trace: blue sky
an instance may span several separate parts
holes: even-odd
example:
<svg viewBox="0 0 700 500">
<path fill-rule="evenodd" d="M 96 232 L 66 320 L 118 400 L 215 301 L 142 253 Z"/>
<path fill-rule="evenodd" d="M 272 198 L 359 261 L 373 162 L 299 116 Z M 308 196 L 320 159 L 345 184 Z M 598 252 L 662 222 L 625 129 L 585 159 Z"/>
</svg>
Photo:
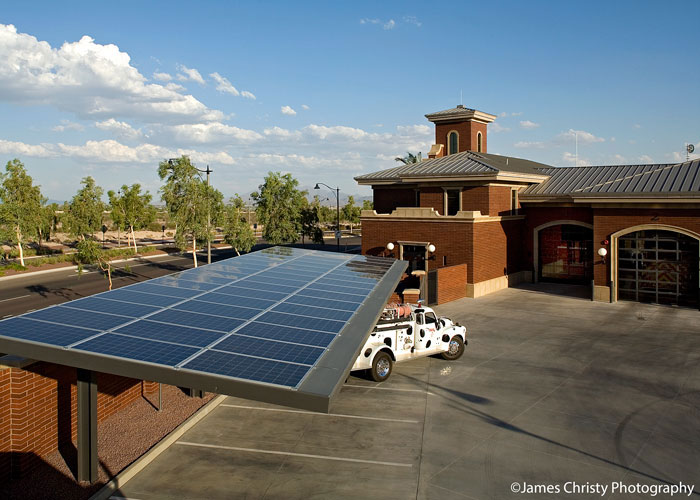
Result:
<svg viewBox="0 0 700 500">
<path fill-rule="evenodd" d="M 434 141 L 434 129 L 422 115 L 457 105 L 462 92 L 464 105 L 498 115 L 488 132 L 488 151 L 561 166 L 574 164 L 574 134 L 578 136 L 580 164 L 672 162 L 685 158 L 684 143 L 693 142 L 700 151 L 700 35 L 697 29 L 700 2 L 439 2 L 167 2 L 12 2 L 0 10 L 0 153 L 0 163 L 20 157 L 47 197 L 63 201 L 74 194 L 81 178 L 90 174 L 107 190 L 138 181 L 152 192 L 158 191 L 157 164 L 161 159 L 188 153 L 199 167 L 212 166 L 212 183 L 227 196 L 254 190 L 269 170 L 291 172 L 306 189 L 319 182 L 340 186 L 342 193 L 368 196 L 369 188 L 356 186 L 352 176 L 394 166 L 395 155 L 427 150 Z"/>
</svg>

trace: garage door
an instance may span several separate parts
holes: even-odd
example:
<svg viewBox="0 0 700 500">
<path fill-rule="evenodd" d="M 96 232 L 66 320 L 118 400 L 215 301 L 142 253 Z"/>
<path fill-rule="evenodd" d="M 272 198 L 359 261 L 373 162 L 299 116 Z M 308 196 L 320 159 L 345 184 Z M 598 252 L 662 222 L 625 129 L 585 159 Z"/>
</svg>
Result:
<svg viewBox="0 0 700 500">
<path fill-rule="evenodd" d="M 644 230 L 623 236 L 618 239 L 618 299 L 661 304 L 697 307 L 698 303 L 698 278 L 699 256 L 698 240 L 682 234 L 670 231 L 654 231 Z"/>
<path fill-rule="evenodd" d="M 539 231 L 538 239 L 539 281 L 552 281 L 589 284 L 592 277 L 592 229 L 576 225 L 565 224 L 547 227 Z"/>
</svg>

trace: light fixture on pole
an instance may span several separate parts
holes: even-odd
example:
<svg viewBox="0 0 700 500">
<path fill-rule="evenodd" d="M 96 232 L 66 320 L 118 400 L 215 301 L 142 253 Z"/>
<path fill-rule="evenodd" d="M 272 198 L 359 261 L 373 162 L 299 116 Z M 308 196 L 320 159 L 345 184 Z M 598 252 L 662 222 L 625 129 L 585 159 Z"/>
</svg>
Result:
<svg viewBox="0 0 700 500">
<path fill-rule="evenodd" d="M 393 257 L 393 253 L 392 253 L 395 247 L 394 243 L 393 242 L 389 242 L 388 244 L 387 242 L 386 248 L 390 253 L 389 252 L 389 257 Z"/>
<path fill-rule="evenodd" d="M 211 262 L 211 242 L 210 225 L 211 211 L 210 186 L 210 174 L 214 171 L 209 168 L 208 164 L 205 170 L 200 169 L 192 165 L 192 167 L 199 172 L 206 173 L 207 187 L 208 208 L 207 219 L 207 263 L 210 264 Z M 169 165 L 173 166 L 175 161 L 180 160 L 176 158 L 172 158 L 168 160 Z"/>
<path fill-rule="evenodd" d="M 339 196 L 339 187 L 333 188 L 324 183 L 316 183 L 314 189 L 316 190 L 320 189 L 320 184 L 335 192 L 334 193 L 336 198 L 337 210 L 337 218 L 336 235 L 337 251 L 340 252 L 340 219 Z"/>
</svg>

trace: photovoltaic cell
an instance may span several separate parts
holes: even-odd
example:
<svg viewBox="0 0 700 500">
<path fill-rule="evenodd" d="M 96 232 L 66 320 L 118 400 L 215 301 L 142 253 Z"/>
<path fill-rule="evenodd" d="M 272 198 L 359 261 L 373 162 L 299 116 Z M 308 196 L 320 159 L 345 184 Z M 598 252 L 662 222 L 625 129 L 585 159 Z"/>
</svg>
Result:
<svg viewBox="0 0 700 500">
<path fill-rule="evenodd" d="M 182 279 L 160 279 L 154 284 L 158 284 L 171 287 L 180 288 L 203 291 L 207 291 L 212 290 L 219 287 L 221 284 L 199 282 Z"/>
<path fill-rule="evenodd" d="M 258 318 L 259 321 L 279 325 L 288 326 L 334 333 L 339 333 L 345 323 L 341 321 L 338 321 L 300 316 L 289 314 L 273 312 L 266 312 Z"/>
<path fill-rule="evenodd" d="M 149 320 L 173 324 L 220 331 L 223 332 L 229 332 L 242 324 L 244 320 L 191 312 L 175 310 L 176 309 L 168 309 L 148 317 Z"/>
<path fill-rule="evenodd" d="M 302 329 L 281 325 L 275 325 L 254 321 L 243 326 L 236 331 L 237 334 L 269 339 L 278 340 L 313 346 L 326 347 L 334 340 L 335 334 Z"/>
<path fill-rule="evenodd" d="M 226 294 L 244 297 L 257 298 L 265 300 L 279 301 L 285 298 L 289 294 L 280 292 L 259 290 L 250 288 L 246 288 L 239 286 L 237 281 L 236 285 L 226 286 L 216 290 L 216 293 L 221 294 Z"/>
<path fill-rule="evenodd" d="M 322 299 L 315 297 L 306 296 L 295 294 L 285 300 L 285 303 L 291 303 L 305 305 L 309 305 L 353 312 L 359 308 L 359 304 L 342 301 L 326 299 Z"/>
<path fill-rule="evenodd" d="M 133 318 L 87 311 L 83 311 L 65 307 L 66 306 L 55 306 L 32 313 L 31 318 L 59 324 L 89 328 L 100 330 L 106 330 L 131 321 Z"/>
<path fill-rule="evenodd" d="M 191 300 L 175 306 L 174 309 L 185 311 L 195 312 L 231 318 L 235 318 L 247 320 L 260 313 L 263 309 L 255 309 L 248 307 L 239 307 L 230 305 L 216 304 L 209 302 L 205 302 L 198 300 Z"/>
<path fill-rule="evenodd" d="M 345 322 L 352 316 L 351 312 L 340 310 L 325 308 L 285 303 L 281 303 L 272 309 L 272 311 L 294 314 L 306 317 L 329 319 L 341 321 Z"/>
<path fill-rule="evenodd" d="M 287 361 L 312 366 L 325 350 L 321 348 L 302 345 L 290 344 L 282 342 L 249 337 L 234 334 L 226 338 L 211 348 L 213 349 L 228 352 L 248 355 L 283 361 Z"/>
<path fill-rule="evenodd" d="M 278 302 L 278 300 L 267 300 L 239 295 L 235 295 L 213 292 L 198 298 L 198 301 L 215 304 L 222 304 L 236 306 L 241 306 L 251 308 L 257 308 L 266 309 L 272 306 Z"/>
<path fill-rule="evenodd" d="M 50 325 L 21 316 L 19 317 L 10 318 L 0 322 L 0 335 L 37 342 L 52 344 L 59 346 L 64 347 L 97 334 L 99 334 L 99 331 L 70 326 L 60 325 Z"/>
<path fill-rule="evenodd" d="M 201 293 L 201 291 L 182 288 L 178 288 L 174 286 L 166 286 L 151 284 L 147 282 L 132 285 L 133 289 L 137 291 L 169 296 L 185 299 L 195 296 Z"/>
<path fill-rule="evenodd" d="M 75 349 L 101 354 L 170 366 L 176 365 L 198 351 L 198 348 L 169 343 L 146 340 L 115 334 L 106 334 L 77 345 Z"/>
<path fill-rule="evenodd" d="M 146 320 L 140 320 L 119 328 L 114 332 L 127 335 L 145 338 L 146 339 L 157 340 L 199 347 L 204 347 L 214 342 L 222 337 L 225 333 L 183 326 L 179 326 Z"/>
<path fill-rule="evenodd" d="M 308 366 L 287 363 L 215 351 L 206 351 L 184 365 L 183 368 L 216 374 L 291 387 L 295 387 L 309 370 Z"/>
<path fill-rule="evenodd" d="M 62 307 L 107 313 L 136 318 L 152 313 L 161 309 L 160 307 L 150 306 L 107 299 L 98 296 L 94 296 L 71 301 L 62 305 Z"/>
<path fill-rule="evenodd" d="M 118 289 L 109 292 L 108 297 L 113 300 L 119 300 L 138 304 L 142 304 L 161 307 L 166 307 L 183 300 L 181 298 L 165 296 L 149 293 L 144 293 L 127 289 Z"/>
</svg>

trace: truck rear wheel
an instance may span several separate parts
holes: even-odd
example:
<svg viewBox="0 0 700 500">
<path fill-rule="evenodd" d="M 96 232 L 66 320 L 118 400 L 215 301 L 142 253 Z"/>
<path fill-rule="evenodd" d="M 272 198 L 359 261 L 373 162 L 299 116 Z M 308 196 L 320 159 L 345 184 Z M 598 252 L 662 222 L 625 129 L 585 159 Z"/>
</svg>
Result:
<svg viewBox="0 0 700 500">
<path fill-rule="evenodd" d="M 465 350 L 465 346 L 463 341 L 461 337 L 456 335 L 451 338 L 448 346 L 448 350 L 440 354 L 445 360 L 455 360 L 460 358 L 463 354 Z"/>
<path fill-rule="evenodd" d="M 373 380 L 377 382 L 382 382 L 388 379 L 393 369 L 393 362 L 391 357 L 386 351 L 380 351 L 374 358 L 370 372 Z"/>
</svg>

